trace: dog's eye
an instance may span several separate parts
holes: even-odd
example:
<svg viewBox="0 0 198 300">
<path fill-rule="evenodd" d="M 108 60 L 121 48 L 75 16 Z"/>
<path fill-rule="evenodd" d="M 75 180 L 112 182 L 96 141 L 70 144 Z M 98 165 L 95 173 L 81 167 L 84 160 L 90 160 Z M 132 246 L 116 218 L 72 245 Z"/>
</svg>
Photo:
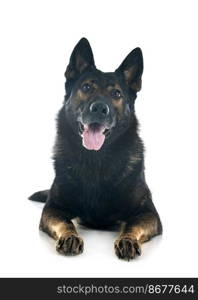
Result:
<svg viewBox="0 0 198 300">
<path fill-rule="evenodd" d="M 92 86 L 88 83 L 84 83 L 81 88 L 84 93 L 88 93 L 89 92 L 92 90 Z"/>
<path fill-rule="evenodd" d="M 111 97 L 116 100 L 117 100 L 121 98 L 121 91 L 117 89 L 112 89 L 111 92 Z"/>
</svg>

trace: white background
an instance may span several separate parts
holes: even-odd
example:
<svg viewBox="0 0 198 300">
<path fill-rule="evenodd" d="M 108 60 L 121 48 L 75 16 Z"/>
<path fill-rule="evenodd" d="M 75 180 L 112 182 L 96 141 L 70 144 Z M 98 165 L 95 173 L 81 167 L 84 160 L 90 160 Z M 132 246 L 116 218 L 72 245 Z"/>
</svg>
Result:
<svg viewBox="0 0 198 300">
<path fill-rule="evenodd" d="M 197 12 L 196 1 L 140 1 L 101 1 L 86 0 L 54 1 L 7 1 L 0 1 L 0 118 L 1 140 L 0 171 L 1 177 L 0 200 L 0 276 L 18 276 L 111 277 L 143 277 L 198 276 L 198 246 L 197 221 L 198 217 L 197 168 L 198 157 L 197 136 L 198 96 L 197 85 L 198 73 Z M 28 201 L 27 197 L 36 190 L 50 188 L 54 175 L 51 157 L 55 133 L 55 116 L 62 103 L 64 94 L 64 74 L 72 49 L 83 35 L 88 38 L 92 46 L 98 68 L 104 71 L 113 71 L 133 48 L 140 46 L 144 52 L 145 70 L 143 78 L 143 90 L 139 93 L 135 108 L 141 125 L 141 134 L 146 146 L 146 179 L 153 193 L 154 202 L 160 214 L 164 228 L 164 236 L 156 238 L 143 246 L 143 255 L 135 261 L 127 262 L 118 260 L 113 251 L 113 244 L 117 233 L 79 229 L 85 243 L 85 250 L 82 255 L 75 257 L 66 257 L 56 254 L 54 241 L 37 230 L 43 205 Z"/>
</svg>

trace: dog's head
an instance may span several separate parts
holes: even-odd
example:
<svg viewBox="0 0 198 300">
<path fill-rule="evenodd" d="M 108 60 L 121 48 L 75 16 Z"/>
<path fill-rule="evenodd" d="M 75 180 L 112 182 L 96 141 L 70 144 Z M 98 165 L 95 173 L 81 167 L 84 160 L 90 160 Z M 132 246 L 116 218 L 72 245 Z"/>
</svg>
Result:
<svg viewBox="0 0 198 300">
<path fill-rule="evenodd" d="M 66 115 L 73 128 L 82 138 L 82 145 L 89 150 L 99 150 L 107 139 L 109 143 L 122 133 L 129 126 L 130 122 L 134 115 L 134 102 L 136 98 L 136 94 L 141 88 L 141 78 L 143 70 L 143 59 L 141 49 L 137 48 L 130 53 L 115 72 L 105 73 L 98 70 L 95 66 L 93 55 L 89 42 L 83 37 L 77 44 L 72 53 L 69 64 L 65 73 L 66 79 L 66 93 L 64 105 Z"/>
</svg>

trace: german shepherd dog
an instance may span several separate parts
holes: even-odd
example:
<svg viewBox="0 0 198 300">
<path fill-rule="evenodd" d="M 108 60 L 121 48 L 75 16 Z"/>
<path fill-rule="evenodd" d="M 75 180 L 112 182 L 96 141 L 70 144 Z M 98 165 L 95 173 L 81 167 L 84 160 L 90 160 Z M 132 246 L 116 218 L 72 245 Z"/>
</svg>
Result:
<svg viewBox="0 0 198 300">
<path fill-rule="evenodd" d="M 33 194 L 29 199 L 42 202 L 46 202 L 41 216 L 40 229 L 56 240 L 56 250 L 65 255 L 75 255 L 83 252 L 83 240 L 78 234 L 72 221 L 75 217 L 79 223 L 91 228 L 106 229 L 119 228 L 120 233 L 114 245 L 116 256 L 121 259 L 130 260 L 141 254 L 141 244 L 155 236 L 162 233 L 162 227 L 160 219 L 152 200 L 151 193 L 145 181 L 144 170 L 144 149 L 143 144 L 138 134 L 138 124 L 135 113 L 134 105 L 137 93 L 141 88 L 141 79 L 143 71 L 143 56 L 140 48 L 135 48 L 125 59 L 115 72 L 104 73 L 96 68 L 91 48 L 87 39 L 82 38 L 75 47 L 72 53 L 69 64 L 65 73 L 66 81 L 65 86 L 66 92 L 63 105 L 58 114 L 57 123 L 57 135 L 54 150 L 54 157 L 55 178 L 50 190 L 42 191 Z"/>
</svg>

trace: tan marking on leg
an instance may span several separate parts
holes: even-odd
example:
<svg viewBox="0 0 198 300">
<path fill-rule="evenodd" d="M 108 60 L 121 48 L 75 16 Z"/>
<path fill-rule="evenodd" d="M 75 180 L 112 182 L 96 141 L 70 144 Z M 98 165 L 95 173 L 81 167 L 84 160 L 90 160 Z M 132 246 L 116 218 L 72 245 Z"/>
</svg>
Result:
<svg viewBox="0 0 198 300">
<path fill-rule="evenodd" d="M 141 243 L 150 239 L 151 237 L 156 235 L 158 231 L 158 222 L 157 217 L 156 217 L 152 214 L 148 214 L 150 213 L 143 215 L 132 225 L 128 225 L 126 224 L 124 229 L 122 233 L 122 235 L 126 235 L 136 239 Z"/>
<path fill-rule="evenodd" d="M 77 234 L 75 227 L 71 221 L 64 221 L 64 219 L 63 217 L 59 215 L 58 211 L 51 209 L 47 209 L 47 210 L 43 212 L 40 224 L 40 229 L 46 232 L 52 237 L 56 240 L 61 236 L 65 235 L 64 236 L 71 234 Z"/>
<path fill-rule="evenodd" d="M 63 222 L 53 223 L 52 221 L 51 226 L 51 231 L 53 234 L 57 239 L 61 237 L 62 236 L 64 236 L 72 234 L 77 234 L 76 230 L 72 222 L 71 224 L 67 222 L 68 223 Z"/>
<path fill-rule="evenodd" d="M 40 225 L 40 229 L 46 233 L 57 241 L 56 248 L 57 251 L 65 255 L 74 255 L 79 254 L 83 252 L 83 241 L 78 234 L 74 225 L 71 221 L 66 220 L 61 212 L 57 210 L 53 209 L 44 209 L 41 219 Z"/>
<path fill-rule="evenodd" d="M 115 242 L 115 247 L 116 255 L 120 258 L 129 260 L 135 258 L 136 256 L 141 254 L 141 244 L 148 240 L 154 236 L 160 233 L 158 226 L 158 221 L 157 216 L 151 213 L 146 213 L 148 214 L 141 215 L 137 218 L 133 224 L 125 224 L 122 229 L 121 233 L 117 240 Z"/>
</svg>

